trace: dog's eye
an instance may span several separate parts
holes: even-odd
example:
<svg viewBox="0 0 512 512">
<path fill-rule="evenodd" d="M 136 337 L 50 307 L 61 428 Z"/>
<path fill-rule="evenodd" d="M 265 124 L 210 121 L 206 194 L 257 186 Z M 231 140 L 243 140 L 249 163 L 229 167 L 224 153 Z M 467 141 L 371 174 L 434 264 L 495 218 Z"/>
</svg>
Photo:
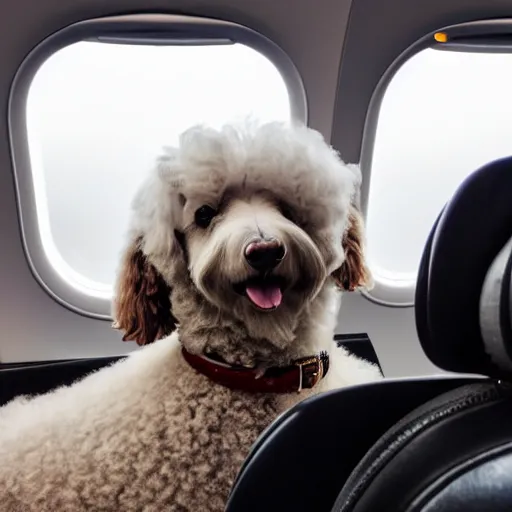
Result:
<svg viewBox="0 0 512 512">
<path fill-rule="evenodd" d="M 217 213 L 210 205 L 204 205 L 195 211 L 195 221 L 196 225 L 202 228 L 207 228 Z"/>
<path fill-rule="evenodd" d="M 297 221 L 296 220 L 294 212 L 290 206 L 288 204 L 284 203 L 280 203 L 279 206 L 281 213 L 284 217 L 293 222 Z"/>
</svg>

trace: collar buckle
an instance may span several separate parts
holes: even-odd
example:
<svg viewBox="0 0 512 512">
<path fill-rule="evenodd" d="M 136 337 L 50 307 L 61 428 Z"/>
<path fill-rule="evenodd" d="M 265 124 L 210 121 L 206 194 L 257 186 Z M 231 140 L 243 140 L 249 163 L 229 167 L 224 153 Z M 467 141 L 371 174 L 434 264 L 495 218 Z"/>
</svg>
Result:
<svg viewBox="0 0 512 512">
<path fill-rule="evenodd" d="M 329 358 L 327 352 L 324 351 L 319 354 L 312 357 L 305 358 L 295 361 L 295 365 L 299 367 L 299 385 L 297 391 L 299 393 L 304 389 L 311 389 L 326 375 L 329 365 Z"/>
</svg>

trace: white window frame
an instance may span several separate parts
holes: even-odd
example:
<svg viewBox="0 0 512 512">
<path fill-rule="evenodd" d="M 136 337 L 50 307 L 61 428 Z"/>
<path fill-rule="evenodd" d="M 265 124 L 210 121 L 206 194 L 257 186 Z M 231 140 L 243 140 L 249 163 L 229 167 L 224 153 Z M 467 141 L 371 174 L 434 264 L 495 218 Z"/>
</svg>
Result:
<svg viewBox="0 0 512 512">
<path fill-rule="evenodd" d="M 512 19 L 496 19 L 463 23 L 440 28 L 425 35 L 414 43 L 397 57 L 382 76 L 374 91 L 369 104 L 363 134 L 360 163 L 363 179 L 361 190 L 361 208 L 366 219 L 367 217 L 369 192 L 371 185 L 371 170 L 378 119 L 382 102 L 388 87 L 396 74 L 406 62 L 419 52 L 429 48 L 435 48 L 441 51 L 469 51 L 486 53 L 501 52 L 512 53 Z M 362 294 L 371 301 L 380 305 L 392 307 L 414 307 L 417 278 L 411 279 L 393 280 L 380 275 L 377 270 L 370 267 L 375 283 L 372 290 L 363 290 Z M 507 39 L 508 43 L 502 45 L 495 41 L 486 40 L 484 36 L 500 36 Z M 448 41 L 438 40 L 438 34 L 445 34 Z"/>
<path fill-rule="evenodd" d="M 37 216 L 35 188 L 30 162 L 26 114 L 28 93 L 33 78 L 43 63 L 52 55 L 64 47 L 85 40 L 91 40 L 129 44 L 190 45 L 232 44 L 240 43 L 257 51 L 271 61 L 281 74 L 288 90 L 292 119 L 307 123 L 307 105 L 305 89 L 300 74 L 289 56 L 275 43 L 258 32 L 241 25 L 225 21 L 199 17 L 164 14 L 136 14 L 100 18 L 82 21 L 64 28 L 45 39 L 30 52 L 19 68 L 12 84 L 8 112 L 10 142 L 22 242 L 29 266 L 35 278 L 45 291 L 56 301 L 67 308 L 82 315 L 103 320 L 111 320 L 111 297 L 106 294 L 88 293 L 85 287 L 78 287 L 66 280 L 56 271 L 44 249 Z"/>
</svg>

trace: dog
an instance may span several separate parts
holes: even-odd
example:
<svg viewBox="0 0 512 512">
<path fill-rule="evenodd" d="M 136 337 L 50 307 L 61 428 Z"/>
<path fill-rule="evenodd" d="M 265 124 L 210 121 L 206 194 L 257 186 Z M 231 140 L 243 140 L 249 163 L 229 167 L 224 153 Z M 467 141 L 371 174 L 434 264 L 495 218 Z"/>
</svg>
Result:
<svg viewBox="0 0 512 512">
<path fill-rule="evenodd" d="M 361 180 L 357 166 L 346 165 L 316 130 L 295 123 L 249 123 L 215 129 L 203 126 L 192 127 L 181 135 L 178 147 L 166 149 L 134 199 L 127 243 L 116 282 L 113 306 L 114 327 L 122 331 L 124 341 L 134 341 L 141 347 L 122 360 L 75 383 L 41 396 L 18 398 L 0 409 L 0 505 L 6 512 L 103 510 L 108 511 L 223 511 L 234 479 L 256 438 L 278 415 L 305 398 L 322 391 L 381 379 L 379 368 L 336 347 L 333 337 L 341 290 L 350 291 L 371 286 L 371 276 L 364 259 L 364 225 L 354 200 Z"/>
</svg>

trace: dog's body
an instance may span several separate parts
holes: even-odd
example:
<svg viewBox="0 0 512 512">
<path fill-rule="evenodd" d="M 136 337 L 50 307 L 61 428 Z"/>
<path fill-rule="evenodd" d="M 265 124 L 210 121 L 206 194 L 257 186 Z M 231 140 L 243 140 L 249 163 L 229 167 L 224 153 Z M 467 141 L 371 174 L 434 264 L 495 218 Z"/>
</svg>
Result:
<svg viewBox="0 0 512 512">
<path fill-rule="evenodd" d="M 378 371 L 335 347 L 331 337 L 317 340 L 319 346 L 330 349 L 331 367 L 325 379 L 313 390 L 281 395 L 271 394 L 250 394 L 229 389 L 214 383 L 191 368 L 183 359 L 177 338 L 174 334 L 135 353 L 126 360 L 91 376 L 76 385 L 26 403 L 22 400 L 9 404 L 0 415 L 0 509 L 11 512 L 28 512 L 100 510 L 109 511 L 222 511 L 236 474 L 258 435 L 282 412 L 313 393 L 378 378 Z"/>
<path fill-rule="evenodd" d="M 314 131 L 271 124 L 241 132 L 228 128 L 221 132 L 196 128 L 182 137 L 180 150 L 169 151 L 136 198 L 128 246 L 118 280 L 114 313 L 118 328 L 142 345 L 161 339 L 111 367 L 97 372 L 77 384 L 34 399 L 18 399 L 0 410 L 0 507 L 10 511 L 146 510 L 221 511 L 238 470 L 256 438 L 279 414 L 313 393 L 381 378 L 376 368 L 335 347 L 333 338 L 338 300 L 336 286 L 351 290 L 369 283 L 362 256 L 362 222 L 351 203 L 357 183 L 357 173 L 343 164 Z M 220 386 L 192 368 L 184 359 L 182 349 L 196 355 L 213 354 L 227 364 L 259 368 L 262 376 L 269 367 L 285 367 L 297 359 L 326 351 L 330 358 L 328 373 L 313 389 L 289 393 L 251 393 Z"/>
</svg>

